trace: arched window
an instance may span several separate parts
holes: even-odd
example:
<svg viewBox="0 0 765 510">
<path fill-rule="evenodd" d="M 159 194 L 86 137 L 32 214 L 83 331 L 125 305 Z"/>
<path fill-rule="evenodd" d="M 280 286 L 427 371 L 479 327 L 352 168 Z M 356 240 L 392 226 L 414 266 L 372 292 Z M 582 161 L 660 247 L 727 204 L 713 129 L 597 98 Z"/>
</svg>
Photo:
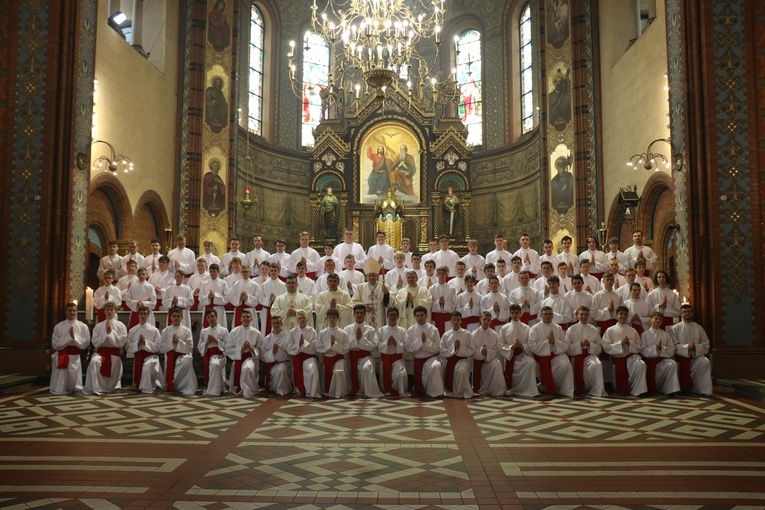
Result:
<svg viewBox="0 0 765 510">
<path fill-rule="evenodd" d="M 519 26 L 520 54 L 520 80 L 521 84 L 520 88 L 521 100 L 521 133 L 524 134 L 532 130 L 533 124 L 534 100 L 533 102 L 532 43 L 531 9 L 529 4 L 525 4 L 521 14 Z"/>
<path fill-rule="evenodd" d="M 303 44 L 303 65 L 302 74 L 303 92 L 301 113 L 302 117 L 302 145 L 306 146 L 315 143 L 312 131 L 320 123 L 322 112 L 322 104 L 321 93 L 328 84 L 330 50 L 328 42 L 324 38 L 317 34 L 309 31 L 305 34 Z"/>
<path fill-rule="evenodd" d="M 483 141 L 482 122 L 482 80 L 481 70 L 482 66 L 481 39 L 480 31 L 470 29 L 464 32 L 457 38 L 456 71 L 457 81 L 460 91 L 459 116 L 468 129 L 467 142 L 476 146 L 481 145 Z"/>
<path fill-rule="evenodd" d="M 261 11 L 253 4 L 251 8 L 249 54 L 249 89 L 248 112 L 248 129 L 255 134 L 262 134 L 263 108 L 264 57 L 265 25 Z"/>
</svg>

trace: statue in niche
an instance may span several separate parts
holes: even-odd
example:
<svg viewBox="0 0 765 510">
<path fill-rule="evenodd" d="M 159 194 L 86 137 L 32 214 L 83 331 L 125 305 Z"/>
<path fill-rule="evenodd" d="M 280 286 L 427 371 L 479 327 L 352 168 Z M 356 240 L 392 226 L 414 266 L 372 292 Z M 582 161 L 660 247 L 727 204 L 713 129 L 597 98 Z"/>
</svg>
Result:
<svg viewBox="0 0 765 510">
<path fill-rule="evenodd" d="M 552 45 L 555 49 L 560 49 L 569 37 L 569 4 L 568 0 L 552 0 L 552 5 L 548 22 L 548 43 Z"/>
<path fill-rule="evenodd" d="M 226 127 L 228 118 L 228 103 L 223 92 L 223 82 L 222 78 L 215 76 L 212 81 L 212 86 L 208 87 L 205 94 L 206 98 L 205 121 L 213 133 L 218 134 Z"/>
<path fill-rule="evenodd" d="M 413 156 L 408 153 L 408 148 L 406 144 L 401 144 L 399 148 L 399 154 L 397 160 L 393 163 L 390 179 L 390 184 L 394 189 L 412 197 L 417 196 L 413 186 L 413 178 L 417 170 L 415 161 Z"/>
<path fill-rule="evenodd" d="M 324 227 L 327 231 L 327 235 L 332 236 L 336 235 L 338 230 L 339 202 L 337 198 L 333 193 L 333 189 L 328 187 L 324 196 L 321 201 L 319 210 L 323 218 Z"/>
<path fill-rule="evenodd" d="M 454 235 L 454 228 L 460 204 L 460 200 L 458 196 L 454 194 L 452 187 L 449 187 L 443 201 L 443 211 L 444 231 L 449 235 Z"/>
<path fill-rule="evenodd" d="M 552 78 L 553 89 L 548 96 L 549 104 L 550 122 L 557 131 L 563 131 L 571 120 L 572 116 L 571 109 L 571 92 L 570 69 L 567 69 L 565 74 L 562 73 L 562 69 L 558 68 L 557 72 Z"/>
<path fill-rule="evenodd" d="M 224 0 L 217 0 L 213 8 L 210 12 L 208 18 L 208 40 L 216 52 L 222 52 L 230 45 L 230 27 L 225 18 L 225 11 L 226 5 Z"/>
<path fill-rule="evenodd" d="M 367 146 L 367 156 L 372 162 L 372 171 L 368 177 L 369 195 L 385 196 L 391 187 L 390 174 L 393 163 L 390 158 L 386 157 L 385 152 L 385 147 L 382 145 L 379 145 L 374 153 L 371 146 Z"/>
<path fill-rule="evenodd" d="M 209 162 L 209 171 L 203 176 L 203 193 L 202 206 L 212 218 L 218 217 L 225 208 L 225 184 L 219 174 L 221 168 L 221 164 L 220 160 L 216 158 L 212 158 Z"/>
<path fill-rule="evenodd" d="M 567 156 L 561 156 L 556 159 L 555 166 L 557 173 L 551 180 L 551 187 L 552 207 L 562 216 L 566 214 L 574 205 L 574 178 L 570 171 L 571 163 L 571 154 Z"/>
</svg>

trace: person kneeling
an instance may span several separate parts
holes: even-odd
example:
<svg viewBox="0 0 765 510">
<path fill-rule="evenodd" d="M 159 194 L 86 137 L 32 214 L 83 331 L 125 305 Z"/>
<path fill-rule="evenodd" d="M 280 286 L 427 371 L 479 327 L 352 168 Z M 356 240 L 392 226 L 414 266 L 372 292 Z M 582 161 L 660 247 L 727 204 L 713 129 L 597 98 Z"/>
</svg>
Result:
<svg viewBox="0 0 765 510">
<path fill-rule="evenodd" d="M 218 396 L 224 392 L 225 386 L 226 359 L 224 355 L 227 345 L 231 342 L 228 330 L 224 327 L 218 324 L 218 315 L 215 308 L 210 308 L 205 313 L 205 318 L 209 325 L 201 331 L 197 347 L 203 358 L 203 374 L 206 386 L 203 395 Z"/>
<path fill-rule="evenodd" d="M 161 345 L 160 350 L 165 353 L 165 376 L 167 392 L 179 392 L 186 395 L 194 395 L 198 389 L 197 378 L 193 365 L 193 339 L 191 330 L 184 324 L 184 311 L 175 307 L 170 313 L 171 317 L 171 325 L 163 329 L 161 333 Z"/>
<path fill-rule="evenodd" d="M 257 395 L 259 388 L 258 384 L 261 347 L 263 343 L 263 334 L 252 326 L 253 317 L 251 310 L 245 309 L 240 314 L 241 324 L 230 331 L 230 342 L 227 346 L 227 356 L 234 362 L 229 377 L 229 388 L 232 393 L 246 397 Z"/>
<path fill-rule="evenodd" d="M 134 354 L 133 384 L 135 390 L 143 393 L 152 394 L 155 388 L 160 389 L 165 386 L 163 371 L 157 354 L 160 350 L 161 340 L 160 334 L 157 328 L 148 322 L 151 310 L 146 306 L 141 306 L 137 309 L 139 324 L 131 329 L 128 335 L 128 341 L 127 352 Z"/>
<path fill-rule="evenodd" d="M 80 359 L 80 350 L 86 348 L 90 342 L 90 332 L 87 325 L 77 319 L 77 305 L 69 302 L 66 306 L 66 320 L 59 323 L 54 329 L 52 337 L 52 346 L 55 352 L 51 355 L 51 370 L 50 393 L 57 395 L 64 395 L 82 389 L 82 371 Z"/>
<path fill-rule="evenodd" d="M 282 330 L 282 318 L 278 315 L 273 315 L 271 319 L 271 332 L 263 339 L 262 354 L 262 360 L 266 363 L 265 385 L 266 391 L 270 391 L 278 395 L 287 395 L 293 392 L 293 385 L 291 375 L 292 360 L 287 351 L 289 340 L 289 332 Z"/>
</svg>

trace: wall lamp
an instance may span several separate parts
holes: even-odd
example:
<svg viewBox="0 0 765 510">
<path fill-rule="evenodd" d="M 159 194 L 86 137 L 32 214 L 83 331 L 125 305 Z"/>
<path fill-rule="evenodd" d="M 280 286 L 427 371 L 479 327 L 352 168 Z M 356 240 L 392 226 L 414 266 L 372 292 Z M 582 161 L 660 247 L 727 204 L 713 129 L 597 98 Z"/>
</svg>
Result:
<svg viewBox="0 0 765 510">
<path fill-rule="evenodd" d="M 108 19 L 108 25 L 114 29 L 120 28 L 120 25 L 127 20 L 127 15 L 121 11 L 115 11 Z"/>
<path fill-rule="evenodd" d="M 120 154 L 116 154 L 115 148 L 108 142 L 101 140 L 93 140 L 90 145 L 101 144 L 105 144 L 109 149 L 109 153 L 105 155 L 101 156 L 94 160 L 90 170 L 94 171 L 101 170 L 108 171 L 115 175 L 121 168 L 125 174 L 134 171 L 134 166 L 129 157 Z M 88 166 L 88 145 L 77 154 L 76 159 L 77 165 L 80 170 L 85 170 Z"/>
<path fill-rule="evenodd" d="M 683 171 L 684 161 L 682 156 L 669 138 L 663 138 L 652 141 L 648 146 L 645 152 L 631 156 L 626 165 L 637 170 L 641 165 L 644 170 L 659 170 L 659 164 L 663 164 L 666 169 L 672 168 L 673 171 L 678 172 Z M 653 145 L 659 142 L 663 142 L 671 146 L 671 159 L 666 157 L 664 154 L 654 151 Z"/>
</svg>

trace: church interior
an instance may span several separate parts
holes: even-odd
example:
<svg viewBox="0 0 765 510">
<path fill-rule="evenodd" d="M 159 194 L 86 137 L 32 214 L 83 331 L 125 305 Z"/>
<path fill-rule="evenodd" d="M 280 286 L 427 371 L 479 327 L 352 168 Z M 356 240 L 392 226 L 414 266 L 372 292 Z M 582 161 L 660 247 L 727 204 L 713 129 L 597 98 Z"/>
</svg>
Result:
<svg viewBox="0 0 765 510">
<path fill-rule="evenodd" d="M 0 172 L 3 192 L 1 229 L 10 268 L 1 273 L 3 332 L 0 336 L 0 508 L 523 508 L 765 508 L 765 333 L 765 281 L 756 263 L 765 263 L 765 1 L 750 0 L 0 0 Z M 482 257 L 498 248 L 514 253 L 523 234 L 540 255 L 548 239 L 557 257 L 569 237 L 573 254 L 586 253 L 591 239 L 605 253 L 614 239 L 622 252 L 632 247 L 635 230 L 655 255 L 650 271 L 664 271 L 678 303 L 689 304 L 708 337 L 714 396 L 584 397 L 369 398 L 311 399 L 261 393 L 253 397 L 135 393 L 127 367 L 121 390 L 107 395 L 50 395 L 51 335 L 73 301 L 80 319 L 93 328 L 93 291 L 101 285 L 100 265 L 115 242 L 119 255 L 150 254 L 153 242 L 166 255 L 182 237 L 188 250 L 223 258 L 235 237 L 243 254 L 253 250 L 256 237 L 268 253 L 297 250 L 304 231 L 316 252 L 343 243 L 346 232 L 367 251 L 383 231 L 390 246 L 426 255 L 431 241 L 443 237 L 461 258 L 474 240 Z M 204 318 L 192 311 L 196 340 Z"/>
</svg>

